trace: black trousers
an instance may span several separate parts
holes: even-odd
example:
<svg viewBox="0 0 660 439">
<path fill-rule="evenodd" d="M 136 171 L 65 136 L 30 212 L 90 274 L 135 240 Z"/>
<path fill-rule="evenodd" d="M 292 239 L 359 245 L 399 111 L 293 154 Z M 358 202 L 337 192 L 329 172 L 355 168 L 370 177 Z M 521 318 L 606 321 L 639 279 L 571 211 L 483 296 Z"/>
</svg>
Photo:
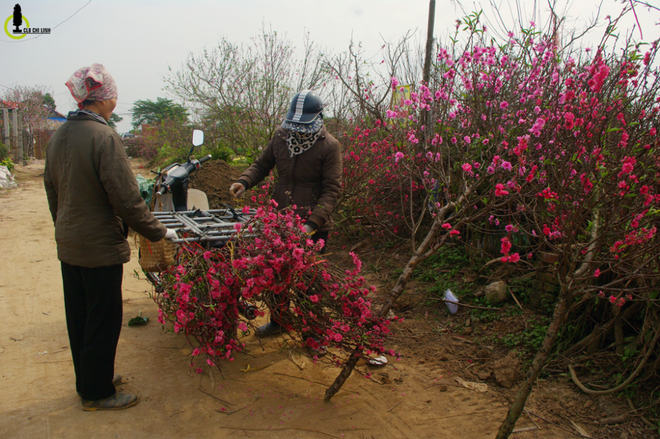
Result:
<svg viewBox="0 0 660 439">
<path fill-rule="evenodd" d="M 76 377 L 76 390 L 84 400 L 95 400 L 110 397 L 116 392 L 112 383 L 116 350 L 121 329 L 122 319 L 122 295 L 121 288 L 123 273 L 123 264 L 104 267 L 88 268 L 70 265 L 63 262 L 61 264 L 64 291 L 65 309 L 69 339 Z"/>
</svg>

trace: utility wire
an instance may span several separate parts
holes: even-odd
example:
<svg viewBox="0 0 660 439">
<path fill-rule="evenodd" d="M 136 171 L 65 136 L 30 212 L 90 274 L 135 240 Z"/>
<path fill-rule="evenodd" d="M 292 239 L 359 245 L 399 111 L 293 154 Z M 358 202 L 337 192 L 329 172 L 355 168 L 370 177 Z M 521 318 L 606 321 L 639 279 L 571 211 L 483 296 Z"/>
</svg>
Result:
<svg viewBox="0 0 660 439">
<path fill-rule="evenodd" d="M 66 22 L 74 16 L 80 11 L 91 3 L 94 0 L 89 0 L 87 3 L 77 10 L 70 16 L 63 21 L 58 24 L 53 28 L 51 29 L 53 30 L 60 26 L 62 24 Z"/>
</svg>

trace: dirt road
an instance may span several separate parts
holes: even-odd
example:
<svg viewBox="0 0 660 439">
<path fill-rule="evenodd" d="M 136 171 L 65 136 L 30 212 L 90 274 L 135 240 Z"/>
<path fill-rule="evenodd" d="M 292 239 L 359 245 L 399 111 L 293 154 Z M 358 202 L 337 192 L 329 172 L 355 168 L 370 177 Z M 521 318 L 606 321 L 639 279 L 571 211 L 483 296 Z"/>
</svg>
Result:
<svg viewBox="0 0 660 439">
<path fill-rule="evenodd" d="M 339 369 L 323 363 L 313 364 L 307 356 L 283 344 L 283 338 L 268 339 L 261 348 L 253 336 L 244 338 L 250 353 L 237 354 L 235 362 L 223 365 L 223 377 L 217 372 L 198 375 L 190 365 L 191 349 L 184 338 L 165 331 L 156 321 L 157 307 L 149 297 L 150 285 L 133 274 L 139 270 L 135 256 L 124 268 L 124 323 L 117 353 L 116 372 L 123 375 L 121 390 L 139 394 L 140 402 L 136 407 L 116 412 L 83 412 L 76 394 L 64 315 L 60 270 L 56 254 L 53 228 L 41 179 L 44 162 L 34 162 L 29 167 L 16 169 L 19 188 L 0 192 L 0 247 L 3 253 L 0 286 L 0 438 L 383 438 L 493 438 L 508 406 L 501 394 L 493 389 L 483 393 L 461 387 L 440 364 L 405 358 L 373 373 L 382 385 L 355 373 L 329 404 L 322 401 L 325 390 L 338 374 Z M 515 434 L 517 438 L 553 438 L 574 437 L 564 431 L 544 425 L 542 430 Z M 129 328 L 125 323 L 140 312 L 151 319 L 147 326 Z M 527 418 L 520 420 L 518 427 L 534 427 Z"/>
</svg>

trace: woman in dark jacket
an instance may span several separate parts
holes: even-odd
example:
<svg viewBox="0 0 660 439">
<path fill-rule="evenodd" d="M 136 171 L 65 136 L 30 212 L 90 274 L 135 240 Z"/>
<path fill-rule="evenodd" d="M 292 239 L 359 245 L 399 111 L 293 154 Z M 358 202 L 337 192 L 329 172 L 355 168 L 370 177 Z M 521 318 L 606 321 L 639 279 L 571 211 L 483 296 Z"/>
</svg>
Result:
<svg viewBox="0 0 660 439">
<path fill-rule="evenodd" d="M 137 403 L 137 395 L 116 392 L 114 385 L 122 378 L 114 373 L 114 360 L 122 322 L 122 290 L 123 264 L 130 260 L 130 249 L 126 240 L 127 230 L 125 224 L 152 241 L 175 237 L 175 231 L 166 229 L 151 213 L 141 197 L 120 137 L 107 123 L 117 103 L 117 90 L 113 78 L 101 64 L 94 64 L 76 71 L 66 83 L 80 109 L 69 113 L 67 120 L 54 134 L 47 145 L 44 183 L 55 228 L 58 256 L 61 262 L 67 326 L 76 377 L 76 389 L 81 398 L 83 410 L 115 410 L 129 407 Z"/>
<path fill-rule="evenodd" d="M 274 189 L 273 198 L 281 208 L 295 205 L 297 214 L 305 220 L 305 228 L 315 241 L 322 239 L 327 242 L 328 233 L 332 226 L 331 216 L 339 197 L 341 189 L 342 161 L 340 144 L 325 128 L 323 122 L 323 102 L 317 94 L 308 90 L 303 90 L 293 97 L 290 108 L 281 127 L 277 129 L 266 148 L 257 160 L 252 164 L 230 188 L 230 193 L 235 197 L 241 197 L 247 189 L 252 188 L 267 176 L 273 168 L 277 169 L 278 179 Z M 257 329 L 257 335 L 265 336 L 282 332 L 281 326 L 275 320 Z"/>
</svg>

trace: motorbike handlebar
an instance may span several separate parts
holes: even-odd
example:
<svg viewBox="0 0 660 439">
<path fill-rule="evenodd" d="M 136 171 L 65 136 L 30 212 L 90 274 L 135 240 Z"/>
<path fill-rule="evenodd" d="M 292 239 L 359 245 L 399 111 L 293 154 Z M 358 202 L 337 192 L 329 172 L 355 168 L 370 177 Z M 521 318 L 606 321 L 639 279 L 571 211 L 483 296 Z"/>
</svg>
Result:
<svg viewBox="0 0 660 439">
<path fill-rule="evenodd" d="M 212 159 L 212 155 L 208 155 L 198 160 L 193 160 L 183 164 L 179 164 L 177 163 L 169 166 L 163 171 L 164 175 L 161 187 L 156 193 L 157 194 L 162 195 L 171 191 L 175 191 L 175 188 L 182 184 L 187 184 L 188 178 L 190 175 L 200 168 L 202 163 L 206 162 Z"/>
</svg>

